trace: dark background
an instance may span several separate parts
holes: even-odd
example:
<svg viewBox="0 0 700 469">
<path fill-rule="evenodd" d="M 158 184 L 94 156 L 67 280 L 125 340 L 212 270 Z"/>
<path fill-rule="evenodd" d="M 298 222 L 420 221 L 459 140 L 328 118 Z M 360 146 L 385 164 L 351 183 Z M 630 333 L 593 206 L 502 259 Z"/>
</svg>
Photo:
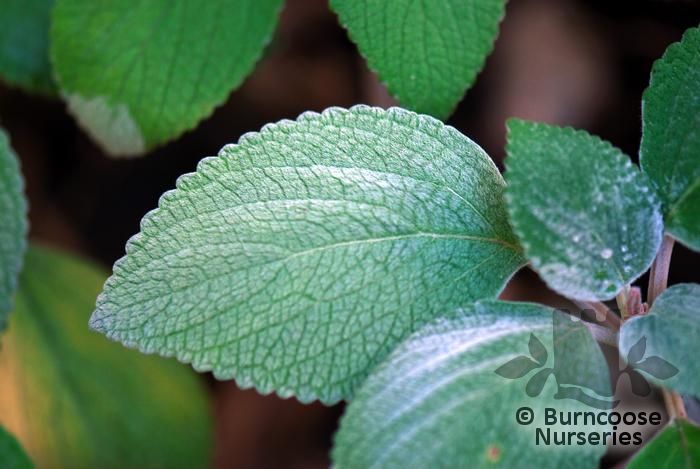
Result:
<svg viewBox="0 0 700 469">
<path fill-rule="evenodd" d="M 368 69 L 324 0 L 288 0 L 277 33 L 265 56 L 242 87 L 196 129 L 142 158 L 130 160 L 109 159 L 76 125 L 60 100 L 37 97 L 0 85 L 0 117 L 22 162 L 30 204 L 31 238 L 90 258 L 108 267 L 123 254 L 125 241 L 138 230 L 139 219 L 157 204 L 160 194 L 174 187 L 177 176 L 195 170 L 198 161 L 266 123 L 295 117 L 303 111 L 365 103 L 384 106 L 394 103 Z M 502 168 L 506 118 L 513 116 L 584 128 L 612 142 L 636 160 L 640 136 L 641 95 L 648 82 L 651 66 L 669 44 L 680 39 L 685 28 L 700 25 L 700 3 L 693 1 L 655 1 L 511 0 L 493 54 L 449 123 L 480 144 Z M 304 406 L 296 402 L 239 390 L 233 382 L 217 383 L 210 380 L 217 423 L 217 444 L 215 460 L 218 467 L 260 468 L 271 467 L 327 467 L 330 444 L 342 407 Z M 532 272 L 522 272 L 504 294 L 510 298 L 537 300 L 553 304 L 561 301 L 544 288 Z M 676 246 L 670 282 L 700 281 L 700 255 Z"/>
</svg>

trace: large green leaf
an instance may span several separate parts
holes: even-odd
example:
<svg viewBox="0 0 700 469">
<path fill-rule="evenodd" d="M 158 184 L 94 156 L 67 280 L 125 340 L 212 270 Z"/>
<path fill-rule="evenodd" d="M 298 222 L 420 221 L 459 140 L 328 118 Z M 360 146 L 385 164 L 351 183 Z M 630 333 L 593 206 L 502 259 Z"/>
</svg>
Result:
<svg viewBox="0 0 700 469">
<path fill-rule="evenodd" d="M 627 466 L 627 469 L 670 468 L 685 468 L 690 469 L 700 467 L 700 428 L 684 420 L 675 420 L 664 429 L 637 453 Z"/>
<path fill-rule="evenodd" d="M 504 14 L 506 0 L 433 0 L 429 2 L 405 0 L 384 1 L 364 0 L 331 0 L 331 7 L 338 13 L 340 21 L 348 30 L 351 38 L 367 60 L 369 67 L 376 71 L 394 96 L 406 107 L 441 118 L 448 116 L 474 81 L 492 47 L 498 31 L 498 25 Z"/>
<path fill-rule="evenodd" d="M 571 445 L 559 446 L 545 443 L 541 436 L 537 445 L 537 427 L 545 431 L 599 433 L 608 427 L 593 425 L 544 426 L 545 407 L 553 408 L 558 412 L 595 411 L 577 400 L 561 398 L 562 391 L 582 388 L 567 387 L 551 377 L 544 383 L 538 396 L 530 397 L 526 393 L 526 379 L 504 379 L 499 366 L 528 353 L 528 343 L 534 335 L 550 352 L 548 361 L 542 371 L 549 372 L 556 363 L 551 363 L 557 349 L 570 337 L 552 333 L 552 315 L 563 314 L 538 305 L 490 301 L 479 303 L 449 319 L 440 319 L 417 332 L 403 343 L 372 373 L 348 407 L 336 435 L 333 459 L 337 468 L 478 467 L 598 467 L 598 459 L 605 451 L 605 443 L 579 445 L 577 435 Z M 583 381 L 607 382 L 606 394 L 611 394 L 608 371 L 604 357 L 589 334 L 585 334 L 593 353 L 571 356 L 568 365 L 579 370 Z M 534 413 L 534 420 L 528 425 L 519 425 L 516 420 L 520 407 L 529 407 Z M 588 332 L 579 321 L 575 329 Z M 539 375 L 532 373 L 530 383 Z"/>
<path fill-rule="evenodd" d="M 156 357 L 147 357 L 125 349 L 90 331 L 86 326 L 91 308 L 105 278 L 103 273 L 91 266 L 59 253 L 34 247 L 28 253 L 8 334 L 4 337 L 0 357 L 0 422 L 16 435 L 38 467 L 64 468 L 181 467 L 206 467 L 210 442 L 210 422 L 205 394 L 196 376 L 181 364 Z"/>
<path fill-rule="evenodd" d="M 31 469 L 33 466 L 27 455 L 14 437 L 10 434 L 0 425 L 0 466 L 4 469 Z"/>
<path fill-rule="evenodd" d="M 225 147 L 218 157 L 205 159 L 195 173 L 179 179 L 176 190 L 162 196 L 159 209 L 143 218 L 141 232 L 128 244 L 126 257 L 116 264 L 92 319 L 92 327 L 129 346 L 176 357 L 200 370 L 212 370 L 219 379 L 235 378 L 239 385 L 308 401 L 316 399 L 329 403 L 348 397 L 372 367 L 408 334 L 436 315 L 479 298 L 494 297 L 524 260 L 507 222 L 503 199 L 504 181 L 487 155 L 472 141 L 434 119 L 399 109 L 388 110 L 359 106 L 349 110 L 331 108 L 322 114 L 304 113 L 296 122 L 284 121 L 242 138 L 239 144 Z"/>
<path fill-rule="evenodd" d="M 0 77 L 9 84 L 19 86 L 28 90 L 48 94 L 54 94 L 55 90 L 48 53 L 50 13 L 54 0 L 0 0 Z"/>
<path fill-rule="evenodd" d="M 281 0 L 211 0 L 203 2 L 156 0 L 141 2 L 116 0 L 89 2 L 78 0 L 59 0 L 55 7 L 51 32 L 51 52 L 59 85 L 71 111 L 81 124 L 106 151 L 114 155 L 138 155 L 189 130 L 214 110 L 252 69 L 270 38 L 277 21 Z"/>
<path fill-rule="evenodd" d="M 663 225 L 658 202 L 646 178 L 622 152 L 605 142 L 582 131 L 511 119 L 508 124 L 507 195 L 510 218 L 532 264 L 549 286 L 569 297 L 581 300 L 604 300 L 612 298 L 625 286 L 647 270 L 655 256 L 662 238 Z"/>
<path fill-rule="evenodd" d="M 4 131 L 0 128 L 0 332 L 5 328 L 7 314 L 11 308 L 11 300 L 14 293 L 26 246 L 27 223 L 26 216 L 26 203 L 23 193 L 23 182 L 18 162 L 10 146 L 8 138 Z"/>
<path fill-rule="evenodd" d="M 679 284 L 671 287 L 658 297 L 647 315 L 633 317 L 623 325 L 620 334 L 620 352 L 624 358 L 640 340 L 646 340 L 644 357 L 659 357 L 680 371 L 671 377 L 657 366 L 645 367 L 642 360 L 637 360 L 642 367 L 637 367 L 648 374 L 650 379 L 680 392 L 700 396 L 700 361 L 687 358 L 694 352 L 700 332 L 700 284 Z M 657 364 L 649 362 L 652 366 Z"/>
<path fill-rule="evenodd" d="M 700 131 L 700 33 L 700 29 L 694 28 L 686 32 L 681 42 L 670 46 L 662 58 L 654 64 L 650 84 L 643 97 L 643 132 L 640 153 L 640 162 L 643 169 L 649 176 L 663 203 L 667 231 L 691 248 L 700 251 Z"/>
</svg>

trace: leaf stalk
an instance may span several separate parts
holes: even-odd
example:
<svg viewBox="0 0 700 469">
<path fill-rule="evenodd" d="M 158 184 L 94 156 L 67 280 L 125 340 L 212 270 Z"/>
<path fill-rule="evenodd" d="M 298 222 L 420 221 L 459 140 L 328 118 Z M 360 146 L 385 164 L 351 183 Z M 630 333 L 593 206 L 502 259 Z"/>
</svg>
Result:
<svg viewBox="0 0 700 469">
<path fill-rule="evenodd" d="M 668 282 L 668 276 L 674 243 L 674 239 L 670 236 L 665 234 L 656 257 L 651 267 L 649 281 L 647 296 L 647 301 L 648 309 L 650 309 L 656 299 L 667 288 Z M 682 398 L 679 394 L 666 388 L 662 388 L 665 405 L 669 415 L 669 419 L 686 418 L 687 414 Z"/>
</svg>

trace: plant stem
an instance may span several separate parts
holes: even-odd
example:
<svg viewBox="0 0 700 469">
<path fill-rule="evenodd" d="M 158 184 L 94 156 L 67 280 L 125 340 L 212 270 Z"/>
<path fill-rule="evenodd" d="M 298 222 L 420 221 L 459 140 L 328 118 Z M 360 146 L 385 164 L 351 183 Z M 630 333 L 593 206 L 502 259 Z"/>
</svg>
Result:
<svg viewBox="0 0 700 469">
<path fill-rule="evenodd" d="M 677 418 L 687 418 L 687 414 L 682 398 L 679 394 L 669 390 L 665 388 L 662 388 L 662 391 L 665 405 L 667 409 L 669 416 L 669 421 Z"/>
<path fill-rule="evenodd" d="M 624 287 L 616 297 L 616 302 L 620 312 L 620 314 L 623 320 L 629 317 L 631 314 L 628 307 L 628 303 L 630 288 L 629 284 L 624 286 Z"/>
<path fill-rule="evenodd" d="M 674 243 L 674 239 L 670 235 L 665 235 L 663 239 L 658 253 L 651 267 L 647 297 L 648 308 L 650 309 L 658 296 L 667 288 L 668 282 L 668 276 Z M 662 389 L 665 405 L 669 415 L 669 419 L 682 418 L 688 417 L 682 398 L 679 394 L 663 387 Z"/>
<path fill-rule="evenodd" d="M 610 328 L 616 331 L 620 329 L 621 322 L 619 317 L 612 312 L 605 304 L 595 301 L 587 302 L 589 301 L 583 301 L 573 300 L 574 304 L 581 308 L 583 312 L 594 311 L 596 318 L 596 322 L 601 322 L 606 324 Z M 603 316 L 603 321 L 598 321 L 597 316 Z"/>
<path fill-rule="evenodd" d="M 659 250 L 650 270 L 649 283 L 647 295 L 647 303 L 650 308 L 657 297 L 667 288 L 669 268 L 674 244 L 674 240 L 670 235 L 665 235 L 663 239 Z"/>
</svg>

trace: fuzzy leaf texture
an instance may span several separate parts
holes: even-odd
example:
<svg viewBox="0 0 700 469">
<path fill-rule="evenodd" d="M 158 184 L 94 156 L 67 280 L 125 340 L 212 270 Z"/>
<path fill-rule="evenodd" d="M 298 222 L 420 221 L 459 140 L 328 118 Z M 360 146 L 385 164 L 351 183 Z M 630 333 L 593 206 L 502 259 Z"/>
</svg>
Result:
<svg viewBox="0 0 700 469">
<path fill-rule="evenodd" d="M 552 352 L 544 372 L 530 374 L 538 383 L 536 400 L 528 396 L 527 379 L 507 379 L 494 372 L 500 365 L 528 352 L 528 337 L 534 333 L 548 349 L 555 349 L 569 338 L 553 334 L 553 315 L 563 314 L 535 304 L 486 301 L 458 312 L 451 319 L 441 318 L 421 329 L 400 345 L 369 377 L 347 408 L 336 437 L 332 456 L 336 468 L 400 468 L 415 467 L 466 468 L 481 467 L 596 468 L 606 446 L 578 445 L 563 446 L 536 444 L 535 427 L 544 428 L 545 407 L 553 407 L 560 411 L 591 411 L 589 407 L 575 399 L 557 399 L 560 383 L 550 370 L 554 367 Z M 606 394 L 610 395 L 608 370 L 602 352 L 595 346 L 593 354 L 572 356 L 569 365 L 580 370 L 582 378 L 607 383 Z M 531 407 L 535 418 L 529 425 L 518 425 L 515 413 L 523 406 Z M 607 431 L 603 426 L 555 426 L 548 428 L 559 431 Z M 579 322 L 574 327 L 581 329 L 592 346 L 596 345 L 583 323 Z"/>
<path fill-rule="evenodd" d="M 626 155 L 608 143 L 583 131 L 512 119 L 508 123 L 507 167 L 506 178 L 508 185 L 507 196 L 510 218 L 532 265 L 551 288 L 571 298 L 582 300 L 605 300 L 613 298 L 622 288 L 645 272 L 654 259 L 662 238 L 663 224 L 658 202 L 646 178 Z"/>
<path fill-rule="evenodd" d="M 627 467 L 629 469 L 665 468 L 686 468 L 690 469 L 700 467 L 700 428 L 685 420 L 675 420 L 660 432 L 634 456 Z"/>
<path fill-rule="evenodd" d="M 646 339 L 645 359 L 640 361 L 636 366 L 651 380 L 682 393 L 700 396 L 700 362 L 688 358 L 689 350 L 693 350 L 700 335 L 700 284 L 678 284 L 667 289 L 657 298 L 648 314 L 631 318 L 621 327 L 619 348 L 622 356 L 626 356 L 640 340 Z"/>
<path fill-rule="evenodd" d="M 257 391 L 331 403 L 348 397 L 367 374 L 398 342 L 433 317 L 478 298 L 495 297 L 524 260 L 507 221 L 503 199 L 504 181 L 485 152 L 462 134 L 432 118 L 395 108 L 388 111 L 359 105 L 349 110 L 332 108 L 322 114 L 304 113 L 295 121 L 283 121 L 243 137 L 238 144 L 225 147 L 217 157 L 202 160 L 196 173 L 180 178 L 176 190 L 164 195 L 157 210 L 144 217 L 140 233 L 128 243 L 126 257 L 116 264 L 91 321 L 92 327 L 123 343 L 149 353 L 176 356 L 201 371 L 212 370 L 219 379 L 235 378 L 240 387 L 255 387 Z"/>
<path fill-rule="evenodd" d="M 58 0 L 54 10 L 51 32 L 51 53 L 59 86 L 70 110 L 82 126 L 109 154 L 116 156 L 131 156 L 138 155 L 178 136 L 212 113 L 252 70 L 272 35 L 281 5 L 281 0 L 212 0 L 204 2 L 153 0 L 143 2 L 116 0 L 89 2 L 78 0 Z"/>
<path fill-rule="evenodd" d="M 0 333 L 5 329 L 7 316 L 11 307 L 12 298 L 17 285 L 17 279 L 26 247 L 27 225 L 26 201 L 23 192 L 23 182 L 18 161 L 10 146 L 9 140 L 4 131 L 0 128 Z"/>
<path fill-rule="evenodd" d="M 105 279 L 104 273 L 92 266 L 64 254 L 33 246 L 28 252 L 8 333 L 4 336 L 0 355 L 0 423 L 15 435 L 37 466 L 57 469 L 90 468 L 158 467 L 177 468 L 207 467 L 211 438 L 209 411 L 205 391 L 194 373 L 177 362 L 155 357 L 147 357 L 119 346 L 90 331 L 86 326 L 94 301 Z"/>
<path fill-rule="evenodd" d="M 667 231 L 688 247 L 700 252 L 700 130 L 700 50 L 700 29 L 693 28 L 686 31 L 681 42 L 671 45 L 662 57 L 653 66 L 650 84 L 643 97 L 642 138 L 640 153 L 640 162 L 643 169 L 649 176 L 662 201 Z"/>
<path fill-rule="evenodd" d="M 1 426 L 0 427 L 0 466 L 4 469 L 32 469 L 33 465 L 24 451 L 16 439 Z"/>
<path fill-rule="evenodd" d="M 376 71 L 391 93 L 405 107 L 443 119 L 449 116 L 466 91 L 474 82 L 492 48 L 498 32 L 498 26 L 505 13 L 505 0 L 433 0 L 429 2 L 404 0 L 387 1 L 365 0 L 331 0 L 331 8 L 336 11 L 341 22 L 372 70 Z"/>
<path fill-rule="evenodd" d="M 56 90 L 52 76 L 51 65 L 49 61 L 49 34 L 50 12 L 55 0 L 0 0 L 0 78 L 8 84 L 20 87 L 26 90 L 49 95 L 53 95 Z"/>
</svg>

